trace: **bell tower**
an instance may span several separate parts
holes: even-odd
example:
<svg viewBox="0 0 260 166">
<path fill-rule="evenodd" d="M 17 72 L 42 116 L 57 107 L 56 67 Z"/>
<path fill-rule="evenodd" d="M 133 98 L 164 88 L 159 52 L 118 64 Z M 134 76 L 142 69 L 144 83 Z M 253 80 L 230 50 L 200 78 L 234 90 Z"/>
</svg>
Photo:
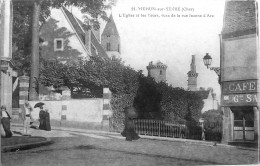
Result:
<svg viewBox="0 0 260 166">
<path fill-rule="evenodd" d="M 110 19 L 107 23 L 101 36 L 101 44 L 108 55 L 112 60 L 113 57 L 117 58 L 120 58 L 121 52 L 120 37 L 115 23 L 113 17 L 111 13 L 109 20 Z"/>
<path fill-rule="evenodd" d="M 198 73 L 196 73 L 196 68 L 195 59 L 195 55 L 192 55 L 192 60 L 190 66 L 190 71 L 186 74 L 188 74 L 188 90 L 191 91 L 196 91 L 197 89 L 197 81 Z"/>
</svg>

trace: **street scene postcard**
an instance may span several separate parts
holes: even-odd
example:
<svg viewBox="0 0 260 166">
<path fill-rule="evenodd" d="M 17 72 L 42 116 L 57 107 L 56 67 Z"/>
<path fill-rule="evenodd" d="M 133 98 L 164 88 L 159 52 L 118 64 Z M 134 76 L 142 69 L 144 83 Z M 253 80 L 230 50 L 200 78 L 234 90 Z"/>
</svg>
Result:
<svg viewBox="0 0 260 166">
<path fill-rule="evenodd" d="M 259 29 L 258 0 L 0 0 L 0 116 L 1 150 L 0 161 L 2 166 L 136 166 L 221 165 L 259 165 L 260 154 L 259 149 L 260 138 L 259 133 L 260 89 Z"/>
</svg>

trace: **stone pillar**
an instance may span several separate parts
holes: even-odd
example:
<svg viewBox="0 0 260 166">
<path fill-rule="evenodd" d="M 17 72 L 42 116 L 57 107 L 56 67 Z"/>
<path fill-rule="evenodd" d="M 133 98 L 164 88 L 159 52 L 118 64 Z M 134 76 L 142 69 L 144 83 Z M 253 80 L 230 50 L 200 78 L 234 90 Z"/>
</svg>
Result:
<svg viewBox="0 0 260 166">
<path fill-rule="evenodd" d="M 258 138 L 259 132 L 258 134 L 259 130 L 259 124 L 260 126 L 259 121 L 259 109 L 256 107 L 253 108 L 254 112 L 254 132 L 255 140 L 259 139 Z"/>
<path fill-rule="evenodd" d="M 10 61 L 12 57 L 12 1 L 10 0 L 0 0 L 0 52 L 0 63 L 1 67 L 0 72 L 0 85 L 1 83 L 0 90 L 0 105 L 5 105 L 7 106 L 7 110 L 12 110 L 12 77 L 13 67 L 10 62 Z"/>
<path fill-rule="evenodd" d="M 67 109 L 67 104 L 66 103 L 62 103 L 61 117 L 61 121 L 66 120 L 67 120 L 67 115 L 66 117 Z"/>
<path fill-rule="evenodd" d="M 110 88 L 103 88 L 103 112 L 102 125 L 102 129 L 108 131 L 109 131 L 109 118 L 110 118 L 112 114 L 111 105 L 110 107 L 110 102 L 112 95 L 110 90 L 108 89 Z"/>
<path fill-rule="evenodd" d="M 0 34 L 0 57 L 10 58 L 11 60 L 12 56 L 12 5 L 11 0 L 3 0 L 5 1 L 0 0 L 0 9 L 1 7 L 0 14 L 0 19 L 1 17 L 0 24 L 1 29 Z"/>
<path fill-rule="evenodd" d="M 233 115 L 231 114 L 233 114 L 229 107 L 221 107 L 221 111 L 222 110 L 224 114 L 223 115 L 223 126 L 222 139 L 222 143 L 225 143 L 226 144 L 233 139 L 233 135 L 232 130 L 233 132 L 233 119 L 232 121 Z"/>
<path fill-rule="evenodd" d="M 29 88 L 29 76 L 23 75 L 24 76 L 20 76 L 19 79 L 19 107 L 22 108 L 22 107 L 24 104 L 25 100 L 28 100 Z M 21 117 L 21 109 L 20 108 L 19 114 L 20 119 Z"/>
</svg>

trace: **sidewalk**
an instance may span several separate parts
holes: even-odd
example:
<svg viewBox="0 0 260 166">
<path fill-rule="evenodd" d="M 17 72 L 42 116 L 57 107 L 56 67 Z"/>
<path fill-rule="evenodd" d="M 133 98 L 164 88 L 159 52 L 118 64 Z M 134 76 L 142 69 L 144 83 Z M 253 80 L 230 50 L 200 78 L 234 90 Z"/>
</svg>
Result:
<svg viewBox="0 0 260 166">
<path fill-rule="evenodd" d="M 22 129 L 22 125 L 20 124 L 11 124 L 12 127 L 11 128 L 13 132 L 13 136 L 9 138 L 2 137 L 1 140 L 1 152 L 8 152 L 17 151 L 21 150 L 34 148 L 37 147 L 51 144 L 53 142 L 49 139 L 51 138 L 46 138 L 42 136 L 33 136 L 35 135 L 29 136 L 23 136 L 22 133 L 12 126 L 17 126 Z"/>
<path fill-rule="evenodd" d="M 25 149 L 28 149 L 51 144 L 52 142 L 50 138 L 47 137 L 49 137 L 54 134 L 55 134 L 55 130 L 58 131 L 66 131 L 71 132 L 88 133 L 106 135 L 114 135 L 121 136 L 121 134 L 112 132 L 93 130 L 82 129 L 72 128 L 62 127 L 52 126 L 52 130 L 51 132 L 47 132 L 42 130 L 33 130 L 32 136 L 22 136 L 20 132 L 22 129 L 22 124 L 17 123 L 13 123 L 12 122 L 11 127 L 14 132 L 14 136 L 10 138 L 2 138 L 2 142 L 1 151 L 3 152 L 7 152 Z M 139 136 L 143 139 L 148 139 L 164 141 L 180 142 L 184 142 L 187 144 L 195 144 L 209 146 L 223 146 L 231 148 L 236 148 L 248 150 L 252 150 L 256 151 L 259 149 L 255 148 L 251 148 L 228 145 L 209 141 L 195 140 L 178 138 L 174 138 L 160 137 L 144 135 Z"/>
</svg>

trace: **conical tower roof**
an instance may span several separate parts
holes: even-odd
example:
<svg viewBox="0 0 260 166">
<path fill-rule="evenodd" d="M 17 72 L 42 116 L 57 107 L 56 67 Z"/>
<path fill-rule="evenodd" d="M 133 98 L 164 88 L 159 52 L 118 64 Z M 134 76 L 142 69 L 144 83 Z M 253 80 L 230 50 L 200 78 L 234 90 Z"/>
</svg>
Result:
<svg viewBox="0 0 260 166">
<path fill-rule="evenodd" d="M 115 23 L 113 17 L 111 13 L 109 20 L 110 19 L 107 23 L 102 34 L 102 36 L 105 35 L 112 35 L 119 36 L 119 34 Z"/>
</svg>

